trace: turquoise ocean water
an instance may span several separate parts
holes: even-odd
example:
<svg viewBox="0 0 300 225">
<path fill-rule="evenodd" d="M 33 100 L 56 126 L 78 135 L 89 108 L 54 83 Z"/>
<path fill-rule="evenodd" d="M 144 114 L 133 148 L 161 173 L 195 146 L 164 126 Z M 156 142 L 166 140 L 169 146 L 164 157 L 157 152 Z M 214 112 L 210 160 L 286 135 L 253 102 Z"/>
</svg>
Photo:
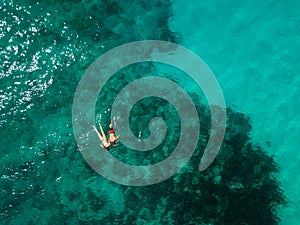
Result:
<svg viewBox="0 0 300 225">
<path fill-rule="evenodd" d="M 228 106 L 233 106 L 239 111 L 245 113 L 250 116 L 253 124 L 252 134 L 254 141 L 259 142 L 268 152 L 274 156 L 281 169 L 279 177 L 290 203 L 289 207 L 282 211 L 283 220 L 282 224 L 294 225 L 299 224 L 300 196 L 300 176 L 299 172 L 300 158 L 298 151 L 300 144 L 299 140 L 300 102 L 299 98 L 300 92 L 300 82 L 299 78 L 300 68 L 299 62 L 300 42 L 300 18 L 299 14 L 300 8 L 300 1 L 245 1 L 241 2 L 235 1 L 202 1 L 198 4 L 188 4 L 184 1 L 174 1 L 173 7 L 175 16 L 171 24 L 172 30 L 179 31 L 182 36 L 184 45 L 188 47 L 199 55 L 210 65 L 221 85 Z"/>
<path fill-rule="evenodd" d="M 299 188 L 300 180 L 298 169 L 300 160 L 297 150 L 300 144 L 297 135 L 299 131 L 299 86 L 300 18 L 298 14 L 300 7 L 299 1 L 271 1 L 263 3 L 256 1 L 202 1 L 198 3 L 188 3 L 180 0 L 172 1 L 142 1 L 84 0 L 64 1 L 46 0 L 42 1 L 4 0 L 0 6 L 0 157 L 0 224 L 232 224 L 273 224 L 296 225 L 300 220 L 298 215 L 300 198 Z M 75 141 L 72 126 L 72 105 L 75 91 L 80 79 L 90 64 L 106 51 L 125 43 L 148 39 L 165 40 L 183 45 L 199 55 L 212 69 L 222 88 L 228 108 L 228 120 L 225 140 L 217 159 L 205 172 L 197 173 L 197 167 L 210 130 L 210 116 L 201 90 L 179 71 L 166 67 L 147 64 L 134 65 L 119 72 L 109 82 L 97 100 L 95 120 L 108 127 L 111 105 L 116 94 L 127 84 L 133 80 L 145 76 L 158 75 L 176 81 L 191 95 L 200 114 L 201 128 L 198 146 L 192 159 L 180 172 L 164 182 L 146 187 L 132 187 L 120 185 L 107 180 L 96 173 L 84 160 Z M 111 150 L 111 154 L 120 160 L 135 165 L 147 165 L 161 161 L 172 152 L 179 138 L 179 117 L 165 100 L 153 98 L 143 100 L 133 108 L 130 120 L 134 134 L 143 138 L 149 136 L 148 121 L 155 116 L 160 116 L 165 120 L 168 128 L 167 139 L 151 153 L 137 153 L 120 144 Z M 157 71 L 159 67 L 165 71 Z"/>
</svg>

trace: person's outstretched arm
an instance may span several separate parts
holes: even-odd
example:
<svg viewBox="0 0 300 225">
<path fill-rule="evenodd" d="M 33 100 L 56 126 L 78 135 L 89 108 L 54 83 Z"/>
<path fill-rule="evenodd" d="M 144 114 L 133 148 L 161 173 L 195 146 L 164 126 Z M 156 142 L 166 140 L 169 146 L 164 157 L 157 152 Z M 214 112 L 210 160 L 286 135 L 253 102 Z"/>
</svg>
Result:
<svg viewBox="0 0 300 225">
<path fill-rule="evenodd" d="M 114 117 L 113 120 L 113 128 L 115 131 L 117 126 L 116 121 L 116 117 Z"/>
</svg>

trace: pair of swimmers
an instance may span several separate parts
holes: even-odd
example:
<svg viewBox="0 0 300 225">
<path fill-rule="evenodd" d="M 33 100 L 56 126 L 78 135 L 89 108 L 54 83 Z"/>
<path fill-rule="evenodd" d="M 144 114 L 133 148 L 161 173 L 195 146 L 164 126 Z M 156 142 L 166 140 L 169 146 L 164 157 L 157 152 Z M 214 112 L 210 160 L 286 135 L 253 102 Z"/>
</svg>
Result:
<svg viewBox="0 0 300 225">
<path fill-rule="evenodd" d="M 105 134 L 101 125 L 100 123 L 99 125 L 100 129 L 101 133 L 101 135 L 95 126 L 93 124 L 93 128 L 97 134 L 101 142 L 100 146 L 108 151 L 109 151 L 111 145 L 112 146 L 116 146 L 116 141 L 120 138 L 119 136 L 115 136 L 116 122 L 116 118 L 114 117 L 110 124 L 109 134 L 109 138 L 108 140 Z"/>
</svg>

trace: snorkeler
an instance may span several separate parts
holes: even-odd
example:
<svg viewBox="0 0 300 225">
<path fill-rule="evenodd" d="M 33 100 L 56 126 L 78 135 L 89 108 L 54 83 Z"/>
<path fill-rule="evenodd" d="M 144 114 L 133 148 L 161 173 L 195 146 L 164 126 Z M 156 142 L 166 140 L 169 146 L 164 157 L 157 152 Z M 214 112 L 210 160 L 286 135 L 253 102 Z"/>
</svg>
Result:
<svg viewBox="0 0 300 225">
<path fill-rule="evenodd" d="M 102 135 L 98 132 L 97 128 L 93 125 L 93 128 L 97 134 L 102 143 L 99 145 L 103 148 L 108 151 L 109 151 L 111 143 L 110 145 L 110 142 L 108 142 L 105 134 L 101 125 L 100 123 L 99 125 Z"/>
<path fill-rule="evenodd" d="M 109 126 L 110 127 L 109 132 L 109 141 L 111 145 L 115 146 L 117 145 L 116 141 L 121 137 L 119 136 L 115 136 L 116 126 L 116 117 L 114 117 Z"/>
</svg>

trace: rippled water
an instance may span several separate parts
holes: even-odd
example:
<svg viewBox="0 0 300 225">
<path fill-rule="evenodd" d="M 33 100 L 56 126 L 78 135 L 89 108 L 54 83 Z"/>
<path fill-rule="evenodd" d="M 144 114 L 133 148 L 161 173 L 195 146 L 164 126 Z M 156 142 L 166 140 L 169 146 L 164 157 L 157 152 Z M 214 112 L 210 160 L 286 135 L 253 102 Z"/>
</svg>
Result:
<svg viewBox="0 0 300 225">
<path fill-rule="evenodd" d="M 300 17 L 299 15 L 300 5 L 299 1 L 271 1 L 265 2 L 255 1 L 231 2 L 215 1 L 203 1 L 196 5 L 188 4 L 184 1 L 179 0 L 174 2 L 173 7 L 175 15 L 180 15 L 175 17 L 171 24 L 172 30 L 179 30 L 183 37 L 183 44 L 191 49 L 204 58 L 213 70 L 221 85 L 228 106 L 233 106 L 238 110 L 250 116 L 253 123 L 252 138 L 273 155 L 281 168 L 279 179 L 289 200 L 289 206 L 281 212 L 283 220 L 281 224 L 299 225 L 300 195 L 299 188 L 300 182 L 298 170 L 300 163 L 300 158 L 298 153 L 299 145 L 299 137 L 300 104 L 299 97 L 300 93 L 299 66 L 300 37 L 299 28 Z"/>
<path fill-rule="evenodd" d="M 90 168 L 81 156 L 73 136 L 72 123 L 72 104 L 75 90 L 81 77 L 90 64 L 103 53 L 121 44 L 137 40 L 152 39 L 180 42 L 180 29 L 173 33 L 169 28 L 170 21 L 173 17 L 171 2 L 167 1 L 64 1 L 12 1 L 3 1 L 0 7 L 0 115 L 1 138 L 0 149 L 1 154 L 0 169 L 0 224 L 47 224 L 51 223 L 68 224 L 241 224 L 277 224 L 277 206 L 285 202 L 279 185 L 273 176 L 278 170 L 276 163 L 260 148 L 251 144 L 251 123 L 245 115 L 229 110 L 228 118 L 228 131 L 223 151 L 215 164 L 204 173 L 194 173 L 208 136 L 210 126 L 208 110 L 199 101 L 196 105 L 201 115 L 202 131 L 198 149 L 190 164 L 177 175 L 166 181 L 156 185 L 145 187 L 129 187 L 110 182 L 100 176 Z M 148 120 L 157 115 L 165 118 L 168 124 L 170 138 L 164 143 L 172 143 L 177 141 L 178 120 L 172 118 L 178 115 L 165 102 L 152 99 L 140 103 L 133 110 L 133 133 L 146 136 L 150 133 L 146 128 Z M 98 112 L 95 116 L 96 120 L 107 125 L 111 100 L 125 83 L 142 75 L 157 72 L 152 66 L 135 66 L 119 73 L 108 85 L 107 90 L 98 98 L 106 100 L 97 102 Z M 161 160 L 173 149 L 163 148 L 146 156 L 133 153 L 121 145 L 110 153 L 120 159 L 139 165 L 145 165 Z M 204 97 L 199 89 L 195 89 L 192 82 L 168 68 L 161 76 L 170 76 L 192 94 L 195 102 Z M 149 102 L 156 105 L 149 110 L 146 106 Z"/>
</svg>

